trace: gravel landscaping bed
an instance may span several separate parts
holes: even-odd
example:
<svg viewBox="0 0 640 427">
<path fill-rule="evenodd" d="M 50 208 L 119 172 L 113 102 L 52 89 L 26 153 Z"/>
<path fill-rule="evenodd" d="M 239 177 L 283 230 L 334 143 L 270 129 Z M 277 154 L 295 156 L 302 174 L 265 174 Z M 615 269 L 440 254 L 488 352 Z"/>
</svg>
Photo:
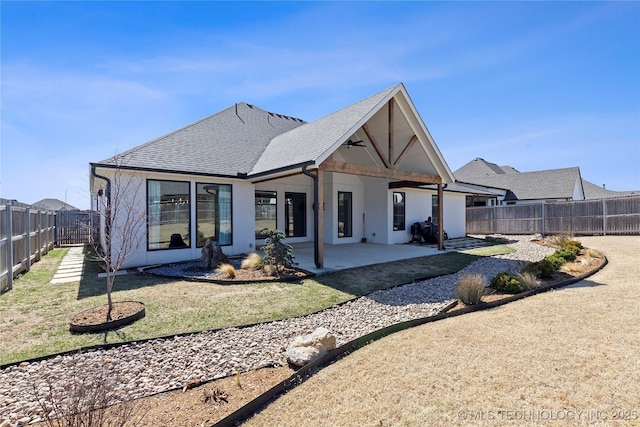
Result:
<svg viewBox="0 0 640 427">
<path fill-rule="evenodd" d="M 81 372 L 108 363 L 119 375 L 113 386 L 119 394 L 134 398 L 182 387 L 189 383 L 210 380 L 261 367 L 286 365 L 285 349 L 295 336 L 309 333 L 321 325 L 333 332 L 339 345 L 384 327 L 403 321 L 435 315 L 455 299 L 454 292 L 458 277 L 465 273 L 481 273 L 488 279 L 502 271 L 518 272 L 529 262 L 537 261 L 554 252 L 554 249 L 530 242 L 530 237 L 508 236 L 516 252 L 505 255 L 481 258 L 457 273 L 376 292 L 311 315 L 242 328 L 232 328 L 177 337 L 123 345 L 107 350 L 92 351 L 71 356 L 59 356 L 32 363 L 25 363 L 0 370 L 0 426 L 25 425 L 42 419 L 41 410 L 34 397 L 34 385 L 43 391 L 49 383 L 62 388 L 73 371 Z"/>
</svg>

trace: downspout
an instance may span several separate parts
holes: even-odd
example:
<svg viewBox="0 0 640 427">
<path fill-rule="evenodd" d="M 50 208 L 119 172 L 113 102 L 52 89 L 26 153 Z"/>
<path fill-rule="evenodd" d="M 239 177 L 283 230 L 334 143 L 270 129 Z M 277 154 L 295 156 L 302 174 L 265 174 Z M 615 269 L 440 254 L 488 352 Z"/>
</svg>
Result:
<svg viewBox="0 0 640 427">
<path fill-rule="evenodd" d="M 110 241 L 108 237 L 110 234 L 110 222 L 111 194 L 111 180 L 104 176 L 97 174 L 95 165 L 92 165 L 91 170 L 91 174 L 95 177 L 103 180 L 106 182 L 105 191 L 105 196 L 107 200 L 105 208 L 105 246 L 108 246 L 103 250 L 107 251 L 107 255 L 110 256 Z"/>
<path fill-rule="evenodd" d="M 318 176 L 307 171 L 307 166 L 306 164 L 302 166 L 302 173 L 312 178 L 314 187 L 314 253 L 314 262 L 317 269 L 323 268 L 319 258 L 319 246 L 318 242 L 319 234 L 318 224 L 319 218 L 319 211 L 320 207 L 318 205 Z"/>
</svg>

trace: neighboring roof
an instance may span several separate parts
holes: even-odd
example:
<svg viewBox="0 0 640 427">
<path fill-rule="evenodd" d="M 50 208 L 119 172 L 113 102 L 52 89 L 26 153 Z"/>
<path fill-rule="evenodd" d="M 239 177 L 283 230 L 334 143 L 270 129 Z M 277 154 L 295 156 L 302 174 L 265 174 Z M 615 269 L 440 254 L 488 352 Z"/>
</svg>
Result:
<svg viewBox="0 0 640 427">
<path fill-rule="evenodd" d="M 602 187 L 592 183 L 583 179 L 582 182 L 583 187 L 585 196 L 585 199 L 597 199 L 617 197 L 634 196 L 640 195 L 640 191 L 620 191 L 608 190 Z"/>
<path fill-rule="evenodd" d="M 247 103 L 239 103 L 175 131 L 98 163 L 129 168 L 225 176 L 236 176 L 248 173 L 253 167 L 269 143 L 274 137 L 304 124 L 303 120 L 288 116 L 269 112 Z"/>
<path fill-rule="evenodd" d="M 576 183 L 582 183 L 580 172 L 578 167 L 529 172 L 520 172 L 510 167 L 501 167 L 477 157 L 454 172 L 455 177 L 459 182 L 476 184 L 509 190 L 504 200 L 533 200 L 556 199 L 573 199 Z"/>
<path fill-rule="evenodd" d="M 79 209 L 69 204 L 58 199 L 46 198 L 32 204 L 32 208 L 33 207 L 44 210 L 60 211 L 63 210 L 79 210 Z"/>
<path fill-rule="evenodd" d="M 484 176 L 490 176 L 506 174 L 506 172 L 501 167 L 494 163 L 488 162 L 481 158 L 475 158 L 454 172 L 456 179 L 465 182 L 472 178 Z M 510 168 L 512 170 L 516 169 Z"/>
<path fill-rule="evenodd" d="M 576 183 L 576 179 L 580 179 L 585 199 L 595 199 L 639 195 L 640 191 L 615 191 L 605 189 L 581 178 L 579 167 L 522 173 L 510 166 L 500 166 L 478 157 L 469 162 L 454 172 L 456 179 L 459 183 L 470 183 L 497 188 L 509 189 L 504 200 L 524 200 L 559 199 L 572 198 L 574 188 Z"/>
</svg>

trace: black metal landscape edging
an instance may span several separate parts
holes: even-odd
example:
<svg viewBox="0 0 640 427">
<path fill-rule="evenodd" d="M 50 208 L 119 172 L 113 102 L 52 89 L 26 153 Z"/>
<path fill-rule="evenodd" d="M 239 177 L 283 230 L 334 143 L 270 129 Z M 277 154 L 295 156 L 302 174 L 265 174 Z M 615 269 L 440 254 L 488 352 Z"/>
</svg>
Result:
<svg viewBox="0 0 640 427">
<path fill-rule="evenodd" d="M 439 314 L 398 323 L 377 330 L 348 342 L 303 366 L 288 378 L 282 381 L 224 418 L 213 424 L 212 427 L 223 427 L 235 425 L 253 415 L 281 395 L 291 390 L 308 379 L 318 370 L 328 365 L 342 357 L 377 340 L 397 332 L 414 327 L 452 317 L 496 307 L 540 293 L 561 288 L 580 281 L 602 270 L 608 264 L 608 260 L 605 256 L 603 264 L 596 269 L 589 272 L 555 284 L 538 288 L 517 294 L 500 300 L 469 306 L 453 312 L 448 312 L 457 304 L 457 300 L 445 307 Z M 75 349 L 0 365 L 0 370 L 25 363 L 33 363 L 57 357 L 99 350 L 107 350 L 121 346 L 138 344 L 154 340 L 188 336 L 205 332 L 214 332 L 230 328 L 226 327 L 202 331 L 196 331 L 157 337 L 81 347 Z M 263 324 L 274 323 L 270 321 L 236 326 L 232 328 L 242 329 Z M 148 397 L 182 389 L 182 386 L 144 396 Z M 354 300 L 350 300 L 300 317 L 322 312 L 331 308 L 348 303 Z M 204 385 L 220 378 L 216 378 L 203 382 L 198 385 Z"/>
<path fill-rule="evenodd" d="M 323 312 L 327 310 L 342 306 L 358 299 L 367 296 L 363 295 L 357 296 L 355 294 L 353 298 L 313 312 L 285 319 L 274 320 L 222 327 L 210 329 L 185 332 L 160 336 L 108 343 L 83 346 L 73 349 L 22 360 L 11 362 L 4 364 L 0 364 L 0 370 L 25 363 L 34 363 L 60 356 L 65 356 L 101 350 L 107 350 L 122 346 L 139 344 L 155 340 L 164 340 L 179 337 L 184 337 L 202 333 L 215 332 L 231 328 L 242 329 L 272 323 L 278 321 L 305 317 Z M 397 285 L 385 289 L 391 289 L 413 283 L 417 281 L 426 280 L 448 275 L 456 272 L 442 274 L 421 279 L 415 279 L 411 282 Z M 176 278 L 175 276 L 167 276 L 155 275 L 159 277 Z M 315 277 L 315 273 L 310 272 L 310 277 Z M 141 272 L 141 274 L 153 274 L 149 273 Z M 191 281 L 203 281 L 195 279 Z M 301 279 L 297 278 L 292 281 Z"/>
<path fill-rule="evenodd" d="M 585 279 L 603 269 L 609 263 L 605 256 L 603 264 L 596 269 L 589 272 L 555 284 L 538 288 L 517 294 L 500 300 L 469 306 L 453 312 L 447 312 L 457 305 L 457 300 L 445 307 L 439 314 L 398 323 L 380 329 L 346 343 L 337 348 L 330 351 L 306 364 L 289 377 L 268 390 L 237 410 L 215 423 L 210 427 L 228 427 L 236 425 L 254 415 L 268 404 L 305 381 L 317 371 L 344 356 L 377 340 L 397 332 L 414 327 L 448 318 L 454 317 L 469 313 L 493 308 L 540 293 L 562 288 Z"/>
</svg>

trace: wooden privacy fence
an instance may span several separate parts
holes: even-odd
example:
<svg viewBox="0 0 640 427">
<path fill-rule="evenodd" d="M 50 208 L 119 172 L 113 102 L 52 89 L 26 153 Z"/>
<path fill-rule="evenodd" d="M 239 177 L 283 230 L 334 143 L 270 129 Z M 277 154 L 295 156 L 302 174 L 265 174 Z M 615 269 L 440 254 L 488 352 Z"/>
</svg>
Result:
<svg viewBox="0 0 640 427">
<path fill-rule="evenodd" d="M 0 206 L 0 294 L 12 289 L 14 277 L 23 272 L 30 270 L 31 263 L 37 261 L 45 254 L 54 247 L 55 233 L 55 212 L 49 211 L 32 210 L 28 207 L 6 205 Z"/>
<path fill-rule="evenodd" d="M 99 213 L 95 212 L 79 211 L 58 211 L 56 214 L 56 239 L 55 237 L 56 246 L 64 246 L 84 244 L 89 244 L 96 241 L 99 221 Z"/>
<path fill-rule="evenodd" d="M 471 207 L 466 209 L 466 234 L 530 234 L 539 233 L 543 235 L 551 234 L 598 235 L 640 235 L 640 196 L 624 197 L 581 201 L 559 202 L 546 202 L 534 204 L 482 207 Z"/>
</svg>

